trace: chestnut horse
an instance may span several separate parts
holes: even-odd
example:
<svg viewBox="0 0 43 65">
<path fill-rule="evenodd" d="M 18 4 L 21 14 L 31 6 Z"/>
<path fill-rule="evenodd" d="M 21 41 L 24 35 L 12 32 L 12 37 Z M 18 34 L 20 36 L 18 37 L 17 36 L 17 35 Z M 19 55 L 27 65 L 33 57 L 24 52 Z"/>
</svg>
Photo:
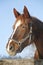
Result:
<svg viewBox="0 0 43 65">
<path fill-rule="evenodd" d="M 43 59 L 43 22 L 38 19 L 37 18 L 30 15 L 27 8 L 26 7 L 25 5 L 24 7 L 23 14 L 20 14 L 14 7 L 13 11 L 16 18 L 15 24 L 13 26 L 13 32 L 9 39 L 7 44 L 6 47 L 7 52 L 11 55 L 15 55 L 19 52 L 20 52 L 28 45 L 32 44 L 34 41 L 34 45 L 35 44 L 37 49 L 34 57 L 36 59 L 41 58 L 39 59 Z"/>
</svg>

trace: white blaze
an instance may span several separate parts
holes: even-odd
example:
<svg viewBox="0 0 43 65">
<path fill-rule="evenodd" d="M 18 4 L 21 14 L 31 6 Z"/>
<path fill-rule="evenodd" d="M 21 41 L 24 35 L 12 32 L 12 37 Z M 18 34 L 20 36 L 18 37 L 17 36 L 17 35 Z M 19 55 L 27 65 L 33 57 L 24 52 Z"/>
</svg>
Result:
<svg viewBox="0 0 43 65">
<path fill-rule="evenodd" d="M 21 25 L 21 20 L 18 20 L 16 24 L 15 23 L 15 28 L 11 36 L 11 38 L 12 40 L 13 34 L 14 36 L 16 29 L 19 28 L 17 27 Z M 9 44 L 7 49 L 9 52 L 10 43 L 13 41 L 11 40 L 9 42 Z"/>
<path fill-rule="evenodd" d="M 21 20 L 18 20 L 15 26 L 15 32 L 18 27 L 19 26 L 21 25 Z"/>
<path fill-rule="evenodd" d="M 15 23 L 15 28 L 12 34 L 11 39 L 15 33 L 15 32 L 17 29 L 21 24 L 21 20 L 18 20 L 16 24 Z"/>
</svg>

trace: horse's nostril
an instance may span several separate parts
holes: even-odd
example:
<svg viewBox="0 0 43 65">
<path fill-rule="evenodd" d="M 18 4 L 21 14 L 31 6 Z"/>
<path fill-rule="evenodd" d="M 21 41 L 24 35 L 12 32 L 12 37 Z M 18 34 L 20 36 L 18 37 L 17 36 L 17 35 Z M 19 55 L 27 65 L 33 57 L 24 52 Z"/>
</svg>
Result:
<svg viewBox="0 0 43 65">
<path fill-rule="evenodd" d="M 12 50 L 13 47 L 11 45 L 9 49 Z"/>
</svg>

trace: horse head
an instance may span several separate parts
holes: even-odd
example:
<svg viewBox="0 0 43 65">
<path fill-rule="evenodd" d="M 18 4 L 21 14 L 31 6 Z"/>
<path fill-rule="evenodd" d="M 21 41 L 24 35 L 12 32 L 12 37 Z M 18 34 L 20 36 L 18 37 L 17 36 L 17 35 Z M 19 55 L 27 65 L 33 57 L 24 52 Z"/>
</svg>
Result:
<svg viewBox="0 0 43 65">
<path fill-rule="evenodd" d="M 33 41 L 32 38 L 33 40 L 32 35 L 32 19 L 29 13 L 27 7 L 26 9 L 26 5 L 25 7 L 24 5 L 23 14 L 20 14 L 14 7 L 13 11 L 16 18 L 16 20 L 14 24 L 13 25 L 13 32 L 10 37 L 6 46 L 7 52 L 11 55 L 15 55 L 20 52 L 28 45 Z"/>
</svg>

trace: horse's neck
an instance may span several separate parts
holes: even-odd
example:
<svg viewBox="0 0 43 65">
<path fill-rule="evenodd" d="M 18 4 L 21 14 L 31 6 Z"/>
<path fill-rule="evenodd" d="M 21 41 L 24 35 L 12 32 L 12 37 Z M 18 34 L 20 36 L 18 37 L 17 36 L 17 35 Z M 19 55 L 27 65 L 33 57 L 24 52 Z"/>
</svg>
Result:
<svg viewBox="0 0 43 65">
<path fill-rule="evenodd" d="M 35 37 L 35 39 L 39 38 L 40 35 L 40 38 L 43 37 L 43 22 L 36 18 L 32 18 L 33 24 L 33 33 Z"/>
<path fill-rule="evenodd" d="M 43 22 L 42 22 L 38 19 L 37 18 L 33 18 L 34 28 L 37 27 L 37 28 L 38 29 L 33 32 L 35 37 L 35 41 L 37 44 L 39 42 L 39 43 L 43 44 L 43 43 L 40 43 L 43 42 Z M 37 42 L 37 41 L 38 41 L 38 42 Z"/>
<path fill-rule="evenodd" d="M 43 49 L 43 38 L 39 36 L 39 38 L 37 39 L 35 39 L 35 44 L 40 56 L 43 56 L 43 51 L 42 53 Z"/>
<path fill-rule="evenodd" d="M 35 19 L 35 25 L 37 28 L 37 30 L 35 32 L 34 37 L 35 35 L 35 40 L 34 41 L 37 48 L 41 56 L 43 56 L 43 51 L 42 53 L 43 49 L 43 22 L 41 22 L 41 21 L 37 19 L 36 21 Z"/>
<path fill-rule="evenodd" d="M 34 34 L 37 40 L 40 39 L 40 40 L 43 39 L 43 22 L 38 21 L 37 20 L 35 24 L 37 25 L 35 25 L 37 28 L 38 29 L 34 31 Z"/>
<path fill-rule="evenodd" d="M 43 32 L 43 22 L 40 20 L 34 17 L 32 17 L 33 23 L 34 23 L 38 30 L 42 30 Z"/>
</svg>

